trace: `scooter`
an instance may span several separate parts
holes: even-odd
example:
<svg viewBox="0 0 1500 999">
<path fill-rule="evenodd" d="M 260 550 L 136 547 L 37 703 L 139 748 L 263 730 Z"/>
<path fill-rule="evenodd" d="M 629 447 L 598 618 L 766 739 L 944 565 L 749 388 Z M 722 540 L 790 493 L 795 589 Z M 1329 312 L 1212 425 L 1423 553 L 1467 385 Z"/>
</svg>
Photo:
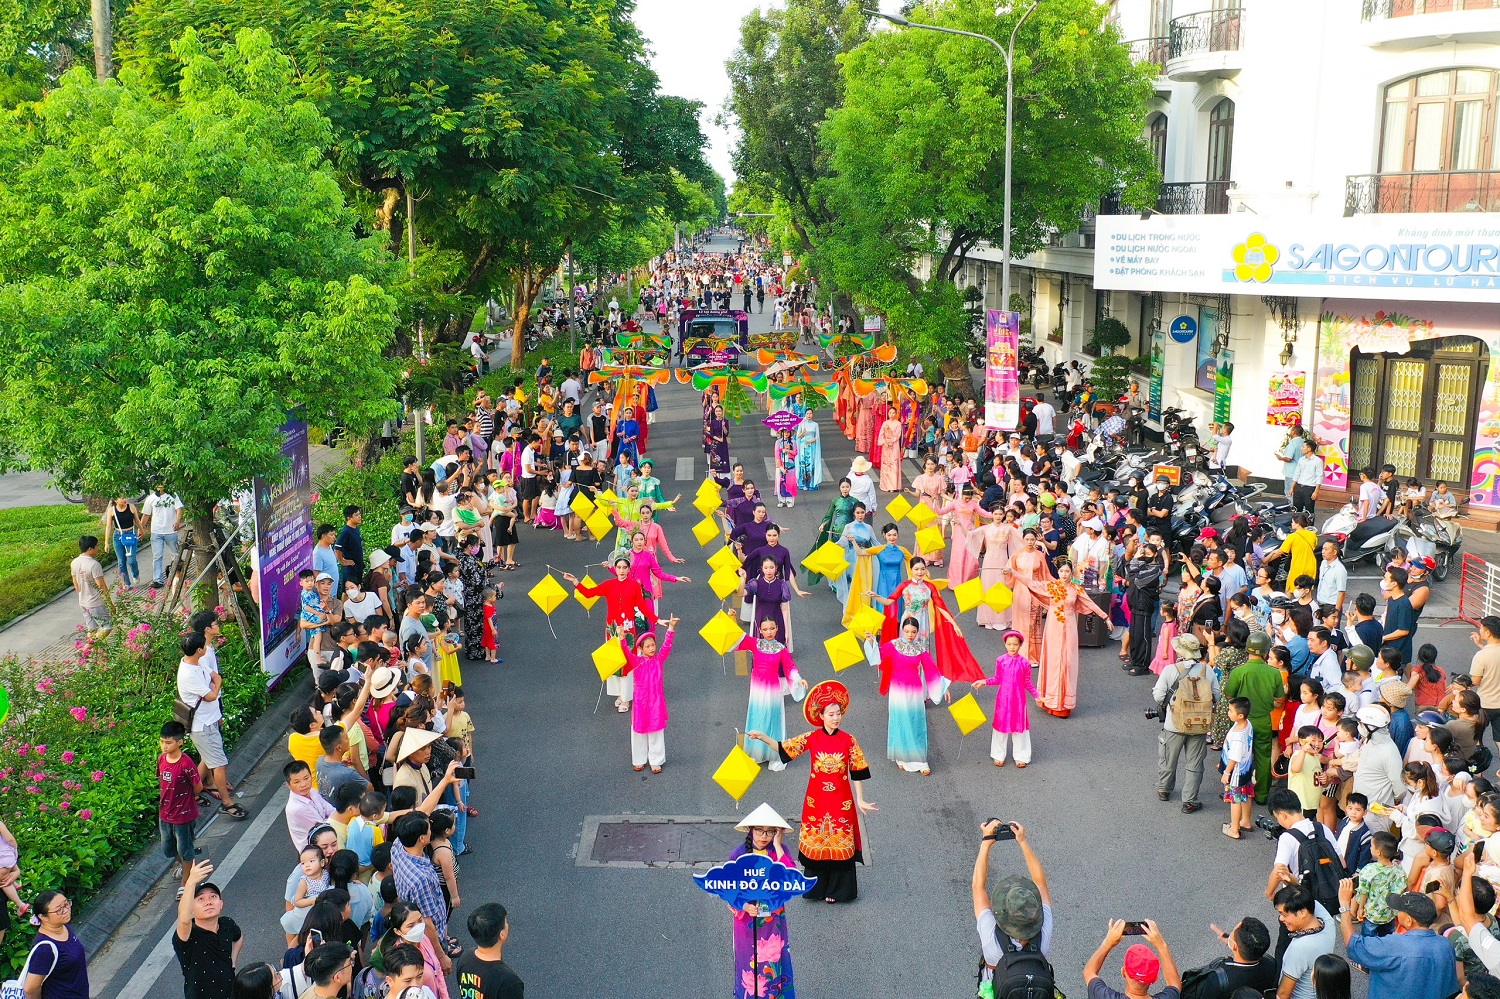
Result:
<svg viewBox="0 0 1500 999">
<path fill-rule="evenodd" d="M 1398 523 L 1393 533 L 1393 545 L 1402 548 L 1411 556 L 1431 556 L 1436 564 L 1432 574 L 1435 579 L 1440 581 L 1446 578 L 1453 564 L 1458 558 L 1462 540 L 1462 530 L 1454 519 L 1435 516 L 1426 506 L 1417 506 L 1407 521 Z"/>
<path fill-rule="evenodd" d="M 1362 522 L 1357 522 L 1357 505 L 1351 501 L 1325 521 L 1320 532 L 1319 541 L 1336 540 L 1342 547 L 1341 559 L 1347 565 L 1377 556 L 1395 548 L 1394 536 L 1398 523 L 1395 519 L 1387 517 L 1371 517 Z"/>
</svg>

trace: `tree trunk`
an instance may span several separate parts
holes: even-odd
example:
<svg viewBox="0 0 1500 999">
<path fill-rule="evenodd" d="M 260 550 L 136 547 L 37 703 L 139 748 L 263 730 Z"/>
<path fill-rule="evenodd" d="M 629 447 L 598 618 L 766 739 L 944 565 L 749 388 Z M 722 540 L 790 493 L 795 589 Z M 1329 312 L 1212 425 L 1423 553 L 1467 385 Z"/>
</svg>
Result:
<svg viewBox="0 0 1500 999">
<path fill-rule="evenodd" d="M 385 188 L 380 192 L 381 198 L 381 205 L 375 210 L 374 223 L 375 227 L 378 231 L 390 233 L 392 229 L 394 214 L 402 195 L 401 189 L 393 186 Z M 391 250 L 395 250 L 394 236 Z"/>
<path fill-rule="evenodd" d="M 101 83 L 114 76 L 111 0 L 91 0 L 91 14 L 95 64 L 97 80 Z"/>
<path fill-rule="evenodd" d="M 525 331 L 534 302 L 541 288 L 556 270 L 559 263 L 555 260 L 543 268 L 534 272 L 525 262 L 515 273 L 514 296 L 513 349 L 510 365 L 516 371 L 525 367 Z"/>
</svg>

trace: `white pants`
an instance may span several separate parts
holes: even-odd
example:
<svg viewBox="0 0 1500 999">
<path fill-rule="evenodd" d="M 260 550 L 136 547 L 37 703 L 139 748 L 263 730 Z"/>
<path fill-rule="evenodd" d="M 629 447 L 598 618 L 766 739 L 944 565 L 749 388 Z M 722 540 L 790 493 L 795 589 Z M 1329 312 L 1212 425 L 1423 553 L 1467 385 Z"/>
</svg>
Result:
<svg viewBox="0 0 1500 999">
<path fill-rule="evenodd" d="M 1019 764 L 1030 764 L 1032 752 L 1030 732 L 1007 733 L 994 730 L 992 734 L 990 755 L 997 762 L 1005 762 L 1008 742 L 1013 742 L 1014 761 Z"/>
<path fill-rule="evenodd" d="M 648 733 L 639 733 L 632 729 L 631 736 L 632 766 L 639 767 L 649 764 L 654 767 L 659 767 L 665 764 L 664 730 Z"/>
<path fill-rule="evenodd" d="M 608 678 L 606 682 L 606 691 L 627 703 L 633 701 L 634 683 L 633 675 L 625 676 L 616 673 Z"/>
</svg>

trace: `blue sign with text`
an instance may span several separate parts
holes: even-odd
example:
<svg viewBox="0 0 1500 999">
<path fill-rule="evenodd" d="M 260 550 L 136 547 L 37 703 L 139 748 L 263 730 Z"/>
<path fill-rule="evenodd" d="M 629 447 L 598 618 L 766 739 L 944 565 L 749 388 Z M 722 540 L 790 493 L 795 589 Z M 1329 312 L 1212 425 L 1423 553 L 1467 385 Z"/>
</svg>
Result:
<svg viewBox="0 0 1500 999">
<path fill-rule="evenodd" d="M 1192 316 L 1182 315 L 1172 320 L 1168 328 L 1171 339 L 1177 344 L 1187 344 L 1192 342 L 1198 333 L 1198 320 Z"/>
<path fill-rule="evenodd" d="M 763 904 L 773 911 L 782 907 L 791 899 L 812 889 L 815 882 L 794 869 L 761 855 L 745 854 L 737 858 L 714 867 L 702 874 L 694 874 L 694 880 L 703 890 L 718 897 L 737 910 L 749 903 Z"/>
</svg>

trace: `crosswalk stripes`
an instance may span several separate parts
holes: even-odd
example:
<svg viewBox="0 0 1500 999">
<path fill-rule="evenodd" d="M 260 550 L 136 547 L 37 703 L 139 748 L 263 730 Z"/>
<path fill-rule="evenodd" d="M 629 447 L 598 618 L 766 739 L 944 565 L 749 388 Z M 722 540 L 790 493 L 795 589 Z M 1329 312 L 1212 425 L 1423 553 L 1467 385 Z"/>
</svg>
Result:
<svg viewBox="0 0 1500 999">
<path fill-rule="evenodd" d="M 826 482 L 835 482 L 837 481 L 826 462 L 826 461 L 821 463 L 822 478 Z"/>
<path fill-rule="evenodd" d="M 690 456 L 681 456 L 676 459 L 675 476 L 675 481 L 691 481 L 694 477 L 694 459 Z"/>
<path fill-rule="evenodd" d="M 776 477 L 776 465 L 774 459 L 768 455 L 763 458 L 768 483 L 769 482 L 774 482 Z"/>
</svg>

